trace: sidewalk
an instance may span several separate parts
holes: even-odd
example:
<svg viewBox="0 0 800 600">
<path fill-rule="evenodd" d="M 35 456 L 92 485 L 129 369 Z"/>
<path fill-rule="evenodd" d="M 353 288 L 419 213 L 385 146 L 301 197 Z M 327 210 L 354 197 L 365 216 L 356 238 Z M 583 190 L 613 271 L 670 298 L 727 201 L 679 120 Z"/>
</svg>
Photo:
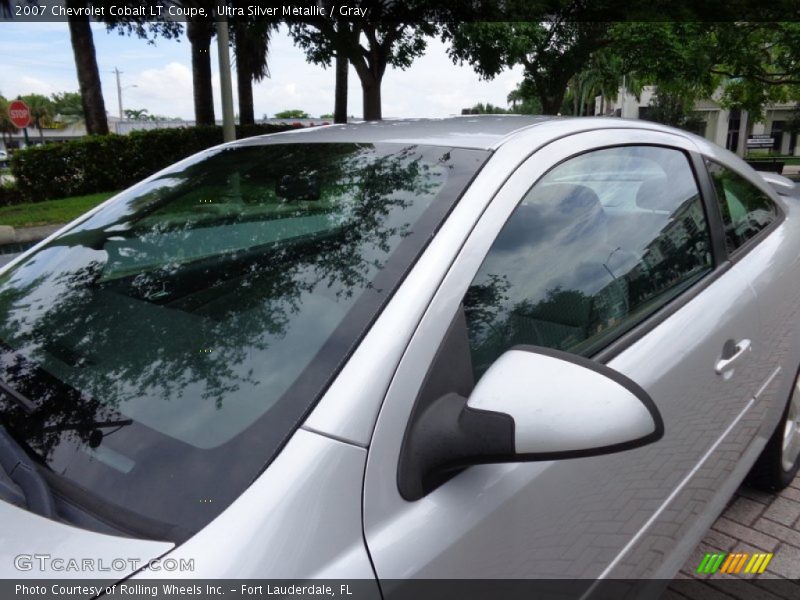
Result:
<svg viewBox="0 0 800 600">
<path fill-rule="evenodd" d="M 800 177 L 800 165 L 784 165 L 782 173 L 783 176 L 796 180 Z"/>
<path fill-rule="evenodd" d="M 55 224 L 42 226 L 21 228 L 16 228 L 5 225 L 0 225 L 0 246 L 11 244 L 27 244 L 40 241 L 59 229 L 65 224 Z"/>
<path fill-rule="evenodd" d="M 728 595 L 732 588 L 724 586 L 737 575 L 700 575 L 695 572 L 706 553 L 725 552 L 765 552 L 774 554 L 764 574 L 753 578 L 751 592 L 758 590 L 758 598 L 762 600 L 800 599 L 800 586 L 797 581 L 800 576 L 800 475 L 789 487 L 776 494 L 761 492 L 744 486 L 740 488 L 726 509 L 713 525 L 683 567 L 670 587 L 670 597 L 675 599 L 704 600 L 728 600 L 734 596 Z M 795 580 L 787 583 L 792 590 L 787 594 L 776 595 L 776 587 L 758 588 L 758 577 L 763 578 Z M 693 580 L 691 584 L 685 584 L 687 579 Z"/>
</svg>

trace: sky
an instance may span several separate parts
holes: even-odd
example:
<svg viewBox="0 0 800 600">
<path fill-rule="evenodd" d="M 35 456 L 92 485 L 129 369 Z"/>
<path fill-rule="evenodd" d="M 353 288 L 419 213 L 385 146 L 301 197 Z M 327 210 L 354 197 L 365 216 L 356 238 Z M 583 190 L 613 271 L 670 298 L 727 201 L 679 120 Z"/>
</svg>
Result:
<svg viewBox="0 0 800 600">
<path fill-rule="evenodd" d="M 193 119 L 190 45 L 184 35 L 178 40 L 157 39 L 155 45 L 134 37 L 121 36 L 116 32 L 108 32 L 102 24 L 93 23 L 92 27 L 106 108 L 113 117 L 119 112 L 114 68 L 121 70 L 123 109 L 147 109 L 150 114 Z M 383 117 L 443 117 L 460 113 L 462 109 L 483 101 L 505 107 L 507 94 L 514 89 L 523 76 L 520 67 L 502 73 L 492 81 L 482 81 L 469 65 L 455 66 L 446 54 L 446 44 L 430 38 L 426 52 L 405 71 L 389 68 L 384 76 L 382 89 Z M 65 91 L 79 91 L 67 24 L 52 22 L 24 23 L 0 22 L 0 93 L 7 98 L 29 93 L 49 94 Z M 333 112 L 334 90 L 334 71 L 307 63 L 303 52 L 294 45 L 283 27 L 271 43 L 269 65 L 272 77 L 254 85 L 254 108 L 257 119 L 287 109 L 302 109 L 314 117 Z M 362 113 L 360 82 L 351 66 L 349 82 L 348 114 L 360 117 Z M 219 83 L 219 66 L 215 39 L 212 43 L 212 63 L 216 116 L 221 119 Z M 236 88 L 234 75 L 234 98 L 236 102 Z"/>
</svg>

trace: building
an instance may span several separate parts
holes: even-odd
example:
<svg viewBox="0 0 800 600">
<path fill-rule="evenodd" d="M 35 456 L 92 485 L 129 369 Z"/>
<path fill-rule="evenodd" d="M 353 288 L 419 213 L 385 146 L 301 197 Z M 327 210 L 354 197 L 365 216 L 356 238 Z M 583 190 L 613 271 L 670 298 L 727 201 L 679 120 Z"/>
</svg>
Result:
<svg viewBox="0 0 800 600">
<path fill-rule="evenodd" d="M 766 108 L 764 121 L 750 124 L 747 111 L 725 109 L 712 99 L 696 101 L 694 109 L 700 121 L 697 128 L 694 132 L 742 156 L 748 148 L 747 133 L 753 138 L 760 136 L 771 136 L 771 143 L 764 137 L 759 140 L 761 148 L 773 154 L 800 156 L 800 143 L 798 143 L 798 132 L 787 131 L 787 125 L 800 104 L 796 102 L 771 105 Z M 617 100 L 613 102 L 603 102 L 604 114 L 618 116 L 625 118 L 647 118 L 647 113 L 656 90 L 653 86 L 646 86 L 638 99 L 624 88 L 620 88 Z M 601 100 L 599 96 L 595 101 L 595 114 L 600 114 Z"/>
</svg>

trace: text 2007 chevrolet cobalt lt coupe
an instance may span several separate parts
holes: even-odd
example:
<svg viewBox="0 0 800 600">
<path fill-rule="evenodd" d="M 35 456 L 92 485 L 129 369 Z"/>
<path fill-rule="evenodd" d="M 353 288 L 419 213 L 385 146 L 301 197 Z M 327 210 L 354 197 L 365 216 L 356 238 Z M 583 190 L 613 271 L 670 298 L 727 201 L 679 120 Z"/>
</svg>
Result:
<svg viewBox="0 0 800 600">
<path fill-rule="evenodd" d="M 745 478 L 772 489 L 787 485 L 798 471 L 800 407 L 800 200 L 780 195 L 743 161 L 698 137 L 649 123 L 617 120 L 480 117 L 328 127 L 248 139 L 203 151 L 125 191 L 20 257 L 0 275 L 0 410 L 2 443 L 0 575 L 42 577 L 41 564 L 18 558 L 44 552 L 61 559 L 127 560 L 111 573 L 120 580 L 151 559 L 189 565 L 195 578 L 269 578 L 670 578 Z"/>
</svg>

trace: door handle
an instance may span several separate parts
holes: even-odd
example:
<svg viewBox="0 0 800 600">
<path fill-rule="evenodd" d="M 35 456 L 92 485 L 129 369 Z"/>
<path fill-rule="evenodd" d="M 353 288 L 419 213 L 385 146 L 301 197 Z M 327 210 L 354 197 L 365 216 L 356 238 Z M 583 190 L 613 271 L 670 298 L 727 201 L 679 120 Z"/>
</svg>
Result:
<svg viewBox="0 0 800 600">
<path fill-rule="evenodd" d="M 722 357 L 717 362 L 715 366 L 715 373 L 722 374 L 730 369 L 734 363 L 744 356 L 746 352 L 750 350 L 752 342 L 748 339 L 743 339 L 734 346 L 732 340 L 728 340 L 725 344 Z"/>
</svg>

